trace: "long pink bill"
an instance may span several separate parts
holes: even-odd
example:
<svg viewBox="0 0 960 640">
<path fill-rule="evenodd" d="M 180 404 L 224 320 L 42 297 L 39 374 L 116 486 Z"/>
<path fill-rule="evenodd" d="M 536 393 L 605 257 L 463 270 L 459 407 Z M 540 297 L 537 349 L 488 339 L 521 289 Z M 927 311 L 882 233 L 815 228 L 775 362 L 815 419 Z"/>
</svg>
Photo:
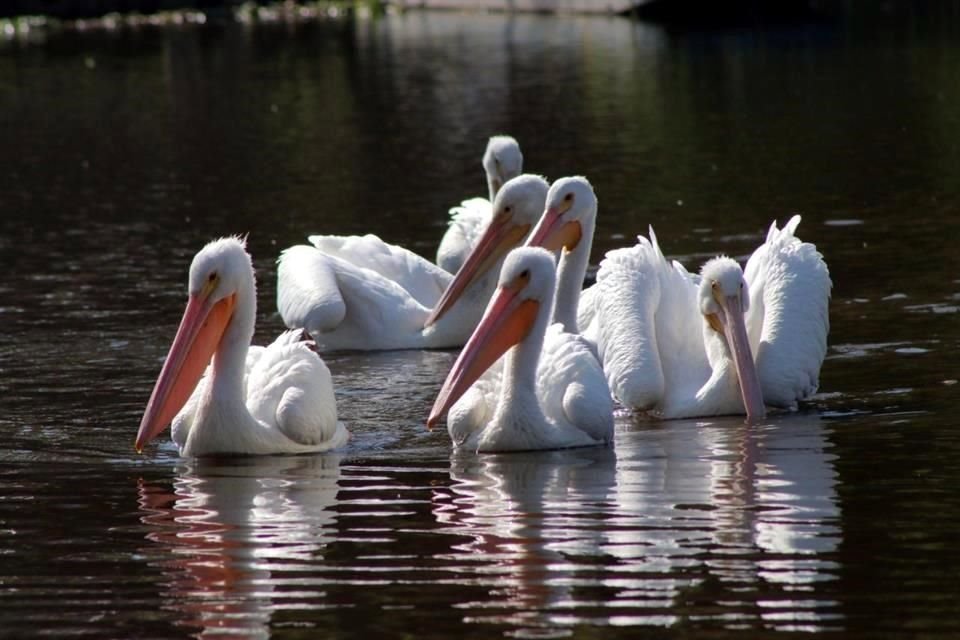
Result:
<svg viewBox="0 0 960 640">
<path fill-rule="evenodd" d="M 472 384 L 510 348 L 523 340 L 533 325 L 539 310 L 539 302 L 531 299 L 520 300 L 515 288 L 500 288 L 492 301 L 480 323 L 461 352 L 446 379 L 431 410 L 427 423 L 428 428 L 432 428 L 459 398 L 469 389 Z"/>
<path fill-rule="evenodd" d="M 765 408 L 759 378 L 752 355 L 746 330 L 743 312 L 739 298 L 735 296 L 731 296 L 724 299 L 725 320 L 723 327 L 727 342 L 732 351 L 742 397 L 748 421 L 762 420 L 765 416 Z"/>
<path fill-rule="evenodd" d="M 552 252 L 559 251 L 562 247 L 571 250 L 576 247 L 580 240 L 582 235 L 581 225 L 578 221 L 562 222 L 562 211 L 557 207 L 553 207 L 546 210 L 525 245 L 542 247 Z"/>
<path fill-rule="evenodd" d="M 205 298 L 194 296 L 190 297 L 176 335 L 154 388 L 139 427 L 135 447 L 138 452 L 169 425 L 175 416 L 183 407 L 196 387 L 217 348 L 232 314 L 236 296 L 231 295 L 211 305 Z"/>
<path fill-rule="evenodd" d="M 425 322 L 425 328 L 434 324 L 454 305 L 471 283 L 488 271 L 497 261 L 512 249 L 519 245 L 529 230 L 529 225 L 517 225 L 507 216 L 500 215 L 493 219 L 481 238 L 455 276 Z"/>
</svg>

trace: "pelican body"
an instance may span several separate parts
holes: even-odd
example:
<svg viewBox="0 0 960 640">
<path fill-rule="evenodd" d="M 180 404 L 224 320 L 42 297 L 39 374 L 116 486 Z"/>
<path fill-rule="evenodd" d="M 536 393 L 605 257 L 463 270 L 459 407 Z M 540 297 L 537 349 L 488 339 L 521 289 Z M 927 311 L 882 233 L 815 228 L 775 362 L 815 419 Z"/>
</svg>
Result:
<svg viewBox="0 0 960 640">
<path fill-rule="evenodd" d="M 324 451 L 344 444 L 349 434 L 338 418 L 330 371 L 301 331 L 287 331 L 266 347 L 251 347 L 256 311 L 255 281 L 251 259 L 240 239 L 231 237 L 210 242 L 194 258 L 190 268 L 187 307 L 141 421 L 135 445 L 138 451 L 172 423 L 172 436 L 182 455 L 298 453 Z"/>
<path fill-rule="evenodd" d="M 451 276 L 425 259 L 405 249 L 388 244 L 371 235 L 360 237 L 310 236 L 313 246 L 300 245 L 285 249 L 278 262 L 277 306 L 287 327 L 307 329 L 323 350 L 376 350 L 459 347 L 467 341 L 496 285 L 500 266 L 507 252 L 527 236 L 542 212 L 548 186 L 543 177 L 525 174 L 508 181 L 494 199 L 494 215 L 475 248 L 456 275 Z"/>
<path fill-rule="evenodd" d="M 437 266 L 452 274 L 456 273 L 463 264 L 493 218 L 493 203 L 498 192 L 506 182 L 522 173 L 523 159 L 518 142 L 513 137 L 502 135 L 490 137 L 482 159 L 482 163 L 488 187 L 489 198 L 476 197 L 463 201 L 459 206 L 451 208 L 449 225 L 438 247 L 437 254 Z"/>
<path fill-rule="evenodd" d="M 580 309 L 579 321 L 590 324 L 584 332 L 595 341 L 613 394 L 622 404 L 666 418 L 746 414 L 749 420 L 765 417 L 765 406 L 792 409 L 817 391 L 820 366 L 825 356 L 829 323 L 828 308 L 831 284 L 827 267 L 816 247 L 795 237 L 800 217 L 795 215 L 781 230 L 773 222 L 764 243 L 752 254 L 744 270 L 731 258 L 716 258 L 706 263 L 699 276 L 688 273 L 681 264 L 667 262 L 651 228 L 649 240 L 641 236 L 636 246 L 609 252 L 601 263 L 596 284 L 583 300 L 590 306 Z"/>
<path fill-rule="evenodd" d="M 475 331 L 457 359 L 432 408 L 427 425 L 432 428 L 490 367 L 504 355 L 502 378 L 498 387 L 498 399 L 488 419 L 464 432 L 449 429 L 455 446 L 485 452 L 554 449 L 597 445 L 612 440 L 613 424 L 609 390 L 605 388 L 598 394 L 584 393 L 581 385 L 559 383 L 565 368 L 575 368 L 589 350 L 584 343 L 571 340 L 557 346 L 556 353 L 562 353 L 553 371 L 541 369 L 541 359 L 551 317 L 556 281 L 556 270 L 553 256 L 542 248 L 520 247 L 509 254 L 502 268 L 498 288 Z M 562 409 L 549 416 L 544 412 L 544 403 Z M 554 334 L 564 333 L 558 324 L 549 329 Z M 602 382 L 602 372 L 597 365 L 596 374 Z M 490 406 L 480 403 L 481 411 Z"/>
</svg>

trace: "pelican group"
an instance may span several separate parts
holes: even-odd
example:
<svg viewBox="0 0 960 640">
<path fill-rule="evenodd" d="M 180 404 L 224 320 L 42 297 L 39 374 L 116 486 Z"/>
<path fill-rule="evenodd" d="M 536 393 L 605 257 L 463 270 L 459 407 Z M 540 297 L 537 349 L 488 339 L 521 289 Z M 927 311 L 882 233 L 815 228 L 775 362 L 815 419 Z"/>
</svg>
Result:
<svg viewBox="0 0 960 640">
<path fill-rule="evenodd" d="M 324 350 L 376 350 L 462 347 L 473 330 L 496 285 L 499 268 L 508 250 L 524 240 L 541 215 L 549 184 L 540 176 L 523 174 L 502 185 L 493 202 L 493 217 L 468 258 L 455 277 L 410 251 L 384 242 L 375 236 L 310 236 L 312 246 L 298 245 L 284 250 L 278 262 L 277 305 L 285 324 L 292 328 L 306 328 Z"/>
<path fill-rule="evenodd" d="M 428 418 L 428 426 L 433 426 L 488 368 L 506 353 L 498 399 L 492 417 L 456 445 L 484 452 L 554 449 L 597 445 L 612 439 L 612 410 L 607 419 L 598 421 L 590 414 L 596 397 L 573 390 L 573 394 L 563 394 L 563 404 L 570 405 L 572 415 L 592 418 L 584 422 L 550 419 L 544 412 L 542 394 L 543 385 L 538 383 L 538 367 L 551 318 L 556 276 L 553 254 L 541 248 L 521 246 L 508 255 L 501 270 L 498 288 L 475 331 L 457 359 L 439 393 Z M 552 383 L 548 388 L 567 391 Z M 602 396 L 609 399 L 609 391 Z"/>
</svg>

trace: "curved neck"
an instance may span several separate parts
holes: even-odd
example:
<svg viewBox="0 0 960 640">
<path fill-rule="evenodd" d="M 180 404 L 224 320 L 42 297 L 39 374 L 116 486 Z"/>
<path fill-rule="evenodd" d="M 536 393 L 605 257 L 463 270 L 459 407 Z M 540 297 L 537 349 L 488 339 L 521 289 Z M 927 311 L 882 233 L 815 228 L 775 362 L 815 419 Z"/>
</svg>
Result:
<svg viewBox="0 0 960 640">
<path fill-rule="evenodd" d="M 498 415 L 511 413 L 518 407 L 539 407 L 536 390 L 536 373 L 545 336 L 547 323 L 542 320 L 549 315 L 542 311 L 527 337 L 508 351 L 504 358 L 504 371 L 497 411 Z"/>
<path fill-rule="evenodd" d="M 577 313 L 580 296 L 589 260 L 595 228 L 595 215 L 587 215 L 581 222 L 581 237 L 576 247 L 571 251 L 562 249 L 557 271 L 557 289 L 555 305 L 553 315 L 553 321 L 562 324 L 564 331 L 570 333 L 579 333 L 579 328 L 577 324 Z"/>
<path fill-rule="evenodd" d="M 493 203 L 498 190 L 497 178 L 495 174 L 491 173 L 486 173 L 486 176 L 488 187 L 489 202 Z"/>
<path fill-rule="evenodd" d="M 213 359 L 212 384 L 213 399 L 228 401 L 238 400 L 245 405 L 246 392 L 245 385 L 246 359 L 254 332 L 256 311 L 256 299 L 255 286 L 251 276 L 248 280 L 244 280 L 238 288 L 234 313 L 222 337 Z"/>
</svg>

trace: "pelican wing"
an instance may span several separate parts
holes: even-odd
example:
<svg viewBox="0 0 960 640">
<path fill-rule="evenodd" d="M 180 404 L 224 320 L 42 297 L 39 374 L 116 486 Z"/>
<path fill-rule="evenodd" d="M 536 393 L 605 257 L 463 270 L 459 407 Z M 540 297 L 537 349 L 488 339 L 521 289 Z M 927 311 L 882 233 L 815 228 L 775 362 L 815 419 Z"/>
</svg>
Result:
<svg viewBox="0 0 960 640">
<path fill-rule="evenodd" d="M 463 201 L 460 205 L 450 209 L 450 219 L 448 228 L 440 242 L 437 253 L 437 264 L 441 268 L 452 274 L 457 272 L 488 226 L 492 215 L 492 206 L 490 201 L 481 197 L 477 197 Z"/>
<path fill-rule="evenodd" d="M 765 242 L 749 258 L 744 274 L 750 288 L 750 308 L 747 314 L 747 327 L 755 356 L 765 402 L 769 405 L 795 409 L 798 400 L 804 399 L 816 392 L 819 382 L 819 371 L 826 353 L 829 327 L 829 302 L 831 283 L 827 265 L 813 244 L 802 241 L 794 235 L 801 216 L 795 216 L 780 230 L 773 222 Z"/>
<path fill-rule="evenodd" d="M 323 254 L 314 248 L 304 245 L 296 245 L 283 251 L 278 261 L 277 307 L 284 322 L 290 328 L 305 328 L 312 333 L 333 330 L 342 323 L 346 314 L 346 303 L 341 293 L 333 267 Z"/>
<path fill-rule="evenodd" d="M 322 349 L 362 349 L 366 350 L 416 348 L 424 346 L 422 329 L 430 310 L 416 300 L 405 288 L 374 270 L 360 266 L 312 247 L 296 246 L 282 252 L 278 266 L 278 308 L 287 326 L 307 328 Z"/>
<path fill-rule="evenodd" d="M 642 236 L 634 247 L 619 249 L 608 252 L 600 265 L 595 286 L 595 317 L 588 336 L 596 339 L 598 350 L 611 392 L 623 404 L 638 408 L 650 408 L 656 404 L 664 391 L 664 376 L 657 347 L 654 318 L 660 295 L 657 259 L 650 243 Z"/>
<path fill-rule="evenodd" d="M 650 228 L 650 239 L 639 236 L 636 246 L 610 251 L 601 263 L 594 296 L 595 316 L 586 336 L 595 340 L 612 394 L 624 405 L 643 410 L 662 409 L 676 398 L 693 395 L 709 376 L 710 370 L 703 344 L 700 315 L 696 301 L 697 278 L 689 273 L 678 263 L 670 263 L 659 248 L 654 232 Z"/>
<path fill-rule="evenodd" d="M 331 374 L 322 359 L 312 350 L 309 342 L 302 340 L 302 331 L 286 331 L 270 345 L 260 350 L 253 362 L 248 358 L 247 387 L 247 407 L 251 414 L 269 429 L 274 429 L 293 442 L 316 451 L 338 447 L 346 442 L 348 435 L 342 423 L 338 421 Z"/>
<path fill-rule="evenodd" d="M 590 344 L 582 336 L 565 332 L 559 323 L 551 326 L 547 332 L 537 372 L 537 394 L 546 416 L 555 424 L 565 423 L 582 431 L 598 442 L 610 442 L 613 438 L 613 404 L 610 390 L 602 368 Z"/>
<path fill-rule="evenodd" d="M 452 279 L 450 274 L 422 257 L 403 247 L 386 243 L 374 234 L 368 234 L 363 236 L 344 236 L 314 235 L 309 237 L 309 241 L 322 252 L 339 258 L 359 267 L 369 269 L 400 286 L 423 306 L 432 308 L 438 301 Z"/>
</svg>

